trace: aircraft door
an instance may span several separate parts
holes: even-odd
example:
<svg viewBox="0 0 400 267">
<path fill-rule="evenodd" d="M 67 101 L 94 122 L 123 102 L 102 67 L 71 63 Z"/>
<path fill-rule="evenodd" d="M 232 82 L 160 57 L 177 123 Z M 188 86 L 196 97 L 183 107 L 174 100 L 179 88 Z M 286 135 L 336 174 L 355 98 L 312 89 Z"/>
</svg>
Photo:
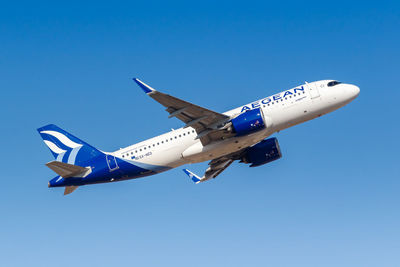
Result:
<svg viewBox="0 0 400 267">
<path fill-rule="evenodd" d="M 314 99 L 319 97 L 320 95 L 318 88 L 316 83 L 311 83 L 313 84 L 306 83 L 309 90 L 309 92 L 311 99 Z"/>
<path fill-rule="evenodd" d="M 116 159 L 114 156 L 110 155 L 107 154 L 106 157 L 107 162 L 110 172 L 111 172 L 119 168 L 117 164 Z"/>
</svg>

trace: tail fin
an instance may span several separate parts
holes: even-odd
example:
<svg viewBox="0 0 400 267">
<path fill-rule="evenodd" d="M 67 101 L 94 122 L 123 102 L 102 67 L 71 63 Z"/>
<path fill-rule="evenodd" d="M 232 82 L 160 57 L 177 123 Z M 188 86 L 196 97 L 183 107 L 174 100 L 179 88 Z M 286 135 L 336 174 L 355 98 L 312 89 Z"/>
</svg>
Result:
<svg viewBox="0 0 400 267">
<path fill-rule="evenodd" d="M 71 134 L 52 124 L 37 129 L 39 133 L 57 161 L 75 165 L 79 165 L 92 158 L 102 154 L 102 152 Z"/>
</svg>

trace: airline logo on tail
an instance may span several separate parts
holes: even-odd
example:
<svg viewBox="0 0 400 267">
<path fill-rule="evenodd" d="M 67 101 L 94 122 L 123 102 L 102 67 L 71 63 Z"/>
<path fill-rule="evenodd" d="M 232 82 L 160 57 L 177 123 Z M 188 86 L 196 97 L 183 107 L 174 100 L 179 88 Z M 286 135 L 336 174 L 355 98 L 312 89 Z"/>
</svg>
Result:
<svg viewBox="0 0 400 267">
<path fill-rule="evenodd" d="M 39 131 L 43 138 L 45 143 L 54 154 L 57 154 L 56 160 L 62 162 L 73 164 L 75 163 L 76 156 L 83 145 L 77 143 L 73 141 L 63 134 L 59 132 L 53 131 L 45 131 Z M 53 138 L 48 138 L 49 135 Z M 47 139 L 53 140 L 51 141 Z M 63 156 L 67 155 L 67 157 Z"/>
<path fill-rule="evenodd" d="M 75 165 L 79 165 L 103 153 L 100 151 L 83 141 L 53 124 L 52 124 L 39 128 L 38 131 L 44 142 L 48 147 L 57 161 L 61 162 Z"/>
</svg>

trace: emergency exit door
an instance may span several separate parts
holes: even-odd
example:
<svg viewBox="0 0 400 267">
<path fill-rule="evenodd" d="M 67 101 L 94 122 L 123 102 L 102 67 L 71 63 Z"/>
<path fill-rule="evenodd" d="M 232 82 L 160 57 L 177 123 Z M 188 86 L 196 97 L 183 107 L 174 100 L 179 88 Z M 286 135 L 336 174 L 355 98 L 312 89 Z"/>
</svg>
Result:
<svg viewBox="0 0 400 267">
<path fill-rule="evenodd" d="M 311 83 L 313 84 L 306 83 L 306 84 L 308 88 L 311 99 L 314 99 L 319 97 L 320 95 L 318 88 L 316 83 Z"/>
</svg>

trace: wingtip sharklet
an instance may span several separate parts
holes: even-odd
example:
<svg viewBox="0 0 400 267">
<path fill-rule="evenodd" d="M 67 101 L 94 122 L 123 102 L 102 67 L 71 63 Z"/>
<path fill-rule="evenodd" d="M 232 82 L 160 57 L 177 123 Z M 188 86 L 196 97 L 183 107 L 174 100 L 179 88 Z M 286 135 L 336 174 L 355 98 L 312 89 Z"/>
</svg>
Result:
<svg viewBox="0 0 400 267">
<path fill-rule="evenodd" d="M 156 90 L 154 89 L 137 78 L 133 78 L 133 79 L 146 94 L 148 94 Z"/>
<path fill-rule="evenodd" d="M 192 181 L 197 184 L 201 182 L 203 180 L 200 177 L 189 170 L 187 169 L 183 169 L 183 172 L 189 176 L 189 179 L 190 177 Z"/>
</svg>

